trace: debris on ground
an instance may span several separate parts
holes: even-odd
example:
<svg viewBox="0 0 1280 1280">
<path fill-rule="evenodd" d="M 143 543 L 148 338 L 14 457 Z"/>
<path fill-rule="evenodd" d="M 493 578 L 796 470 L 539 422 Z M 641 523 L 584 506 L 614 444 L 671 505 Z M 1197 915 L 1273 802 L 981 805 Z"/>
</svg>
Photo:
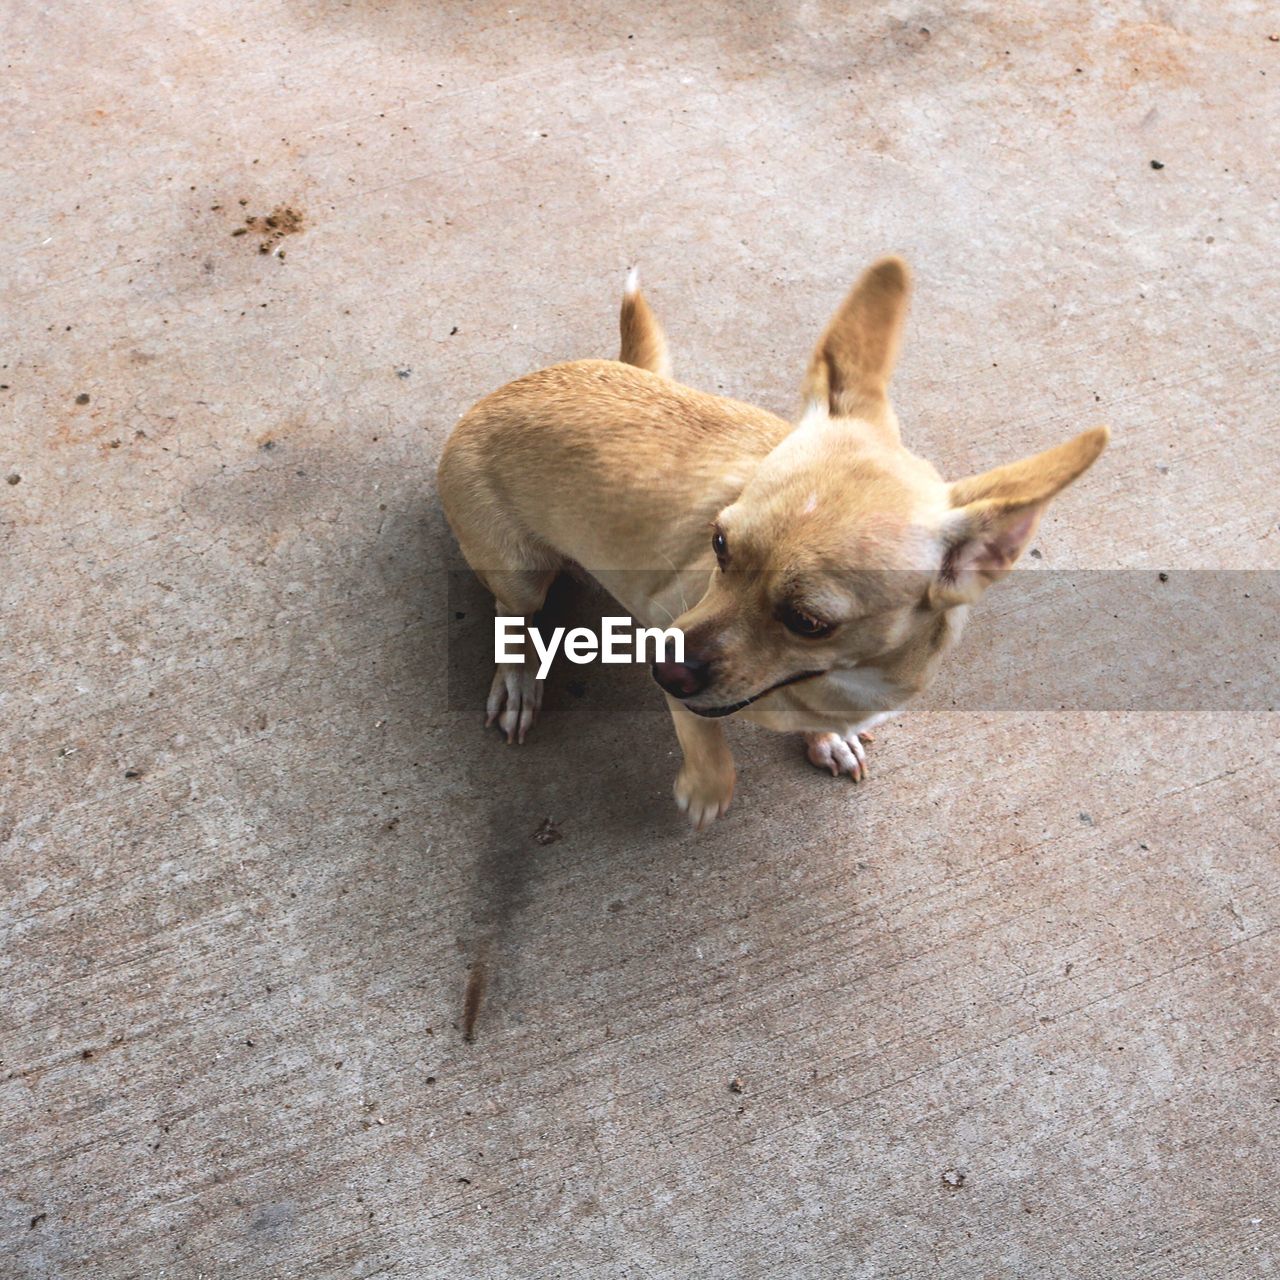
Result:
<svg viewBox="0 0 1280 1280">
<path fill-rule="evenodd" d="M 745 1086 L 744 1082 L 740 1076 L 734 1076 L 729 1082 L 728 1086 L 731 1092 L 738 1094 L 742 1094 L 745 1090 Z"/>
<path fill-rule="evenodd" d="M 284 252 L 280 242 L 287 236 L 305 230 L 304 218 L 300 211 L 288 205 L 277 205 L 270 214 L 247 216 L 244 225 L 232 231 L 232 236 L 239 236 L 251 233 L 260 237 L 258 248 L 259 253 L 264 255 L 274 252 L 277 257 L 283 258 Z"/>
<path fill-rule="evenodd" d="M 548 846 L 562 839 L 562 834 L 550 817 L 545 817 L 542 823 L 533 834 L 534 841 L 541 846 Z"/>
<path fill-rule="evenodd" d="M 948 1169 L 943 1172 L 941 1176 L 942 1183 L 948 1188 L 953 1190 L 961 1187 L 965 1184 L 966 1176 L 964 1172 L 954 1169 Z"/>
</svg>

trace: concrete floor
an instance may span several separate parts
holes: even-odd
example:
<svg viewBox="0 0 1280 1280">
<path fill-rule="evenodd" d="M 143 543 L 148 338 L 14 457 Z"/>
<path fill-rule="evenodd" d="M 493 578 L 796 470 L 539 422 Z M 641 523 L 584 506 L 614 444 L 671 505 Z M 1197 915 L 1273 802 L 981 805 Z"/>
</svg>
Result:
<svg viewBox="0 0 1280 1280">
<path fill-rule="evenodd" d="M 1107 420 L 1114 447 L 1042 526 L 1039 569 L 1277 568 L 1280 47 L 1275 13 L 1250 2 L 1005 4 L 529 6 L 318 1 L 18 4 L 5 17 L 0 545 L 4 640 L 0 1062 L 0 1275 L 8 1277 L 1261 1277 L 1280 1270 L 1276 727 L 1266 703 L 1064 709 L 957 698 L 1012 641 L 992 622 L 920 706 L 877 732 L 871 783 L 857 789 L 809 769 L 793 741 L 739 728 L 739 798 L 727 820 L 695 839 L 670 804 L 675 741 L 646 675 L 559 672 L 534 740 L 518 752 L 481 731 L 486 603 L 462 576 L 432 485 L 441 442 L 468 403 L 514 374 L 564 358 L 612 353 L 620 276 L 638 259 L 687 381 L 790 412 L 809 345 L 856 270 L 885 250 L 909 257 L 919 283 L 896 395 L 910 441 L 952 475 L 996 464 Z M 1030 639 L 1053 637 L 1073 579 L 1056 574 Z M 461 1034 L 470 981 L 475 1039 Z"/>
</svg>

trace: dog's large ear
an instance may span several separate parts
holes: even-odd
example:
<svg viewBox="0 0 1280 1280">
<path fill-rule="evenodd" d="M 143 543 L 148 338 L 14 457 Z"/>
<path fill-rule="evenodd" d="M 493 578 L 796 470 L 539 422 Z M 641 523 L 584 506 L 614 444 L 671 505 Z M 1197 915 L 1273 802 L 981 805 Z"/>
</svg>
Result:
<svg viewBox="0 0 1280 1280">
<path fill-rule="evenodd" d="M 932 595 L 934 605 L 942 607 L 971 603 L 1013 566 L 1031 539 L 1050 500 L 1085 471 L 1103 451 L 1109 439 L 1109 429 L 1099 425 L 1048 451 L 951 484 L 949 493 L 951 509 L 942 531 L 945 548 L 942 565 Z"/>
<path fill-rule="evenodd" d="M 621 342 L 619 360 L 667 378 L 671 376 L 671 364 L 664 331 L 639 288 L 637 268 L 632 267 L 627 275 L 620 315 L 620 330 Z"/>
<path fill-rule="evenodd" d="M 860 417 L 889 428 L 896 439 L 896 422 L 889 407 L 887 387 L 895 363 L 910 290 L 910 276 L 906 264 L 897 257 L 885 257 L 866 270 L 833 317 L 813 353 L 803 386 L 806 410 L 821 409 L 831 416 Z"/>
</svg>

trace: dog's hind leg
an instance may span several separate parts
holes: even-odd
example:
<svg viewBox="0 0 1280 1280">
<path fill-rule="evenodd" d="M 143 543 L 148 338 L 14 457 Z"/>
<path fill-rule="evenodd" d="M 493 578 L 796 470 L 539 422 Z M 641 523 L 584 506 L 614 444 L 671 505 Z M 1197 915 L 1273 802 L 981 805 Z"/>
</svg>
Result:
<svg viewBox="0 0 1280 1280">
<path fill-rule="evenodd" d="M 474 431 L 468 432 L 465 418 L 445 447 L 438 471 L 438 485 L 445 512 L 466 562 L 493 595 L 497 616 L 520 618 L 527 625 L 541 609 L 550 586 L 565 562 L 563 556 L 531 534 L 509 510 L 503 494 L 489 474 L 486 441 Z M 523 742 L 539 711 L 542 698 L 542 681 L 537 679 L 531 655 L 520 661 L 498 661 L 486 704 L 486 726 L 497 723 L 510 742 Z"/>
<path fill-rule="evenodd" d="M 527 568 L 487 568 L 500 560 L 490 547 L 479 547 L 468 539 L 460 539 L 463 554 L 479 578 L 493 594 L 496 616 L 520 618 L 527 627 L 542 607 L 549 589 L 564 562 L 552 552 L 523 546 L 514 556 L 508 547 L 502 559 L 515 559 Z M 486 703 L 485 727 L 496 723 L 506 736 L 508 743 L 523 743 L 541 708 L 544 681 L 536 677 L 535 657 L 526 651 L 530 640 L 525 636 L 526 656 L 519 661 L 498 661 Z"/>
<path fill-rule="evenodd" d="M 486 703 L 486 727 L 497 723 L 509 743 L 523 743 L 541 708 L 544 682 L 537 678 L 533 658 L 528 655 L 513 662 L 498 661 Z M 526 570 L 476 571 L 494 595 L 496 616 L 521 618 L 527 627 L 541 608 L 559 566 L 554 566 L 542 569 Z"/>
<path fill-rule="evenodd" d="M 666 378 L 671 377 L 671 365 L 665 334 L 639 288 L 637 270 L 633 267 L 627 275 L 620 315 L 620 328 L 621 342 L 619 360 Z"/>
</svg>

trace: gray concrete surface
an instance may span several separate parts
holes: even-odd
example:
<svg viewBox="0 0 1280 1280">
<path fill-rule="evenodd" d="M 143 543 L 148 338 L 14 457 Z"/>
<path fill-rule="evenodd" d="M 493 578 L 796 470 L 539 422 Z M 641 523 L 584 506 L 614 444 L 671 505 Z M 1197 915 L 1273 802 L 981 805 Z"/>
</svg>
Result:
<svg viewBox="0 0 1280 1280">
<path fill-rule="evenodd" d="M 953 691 L 982 670 L 987 643 L 966 645 L 927 701 L 877 733 L 871 782 L 859 790 L 811 771 L 793 741 L 739 729 L 740 792 L 729 819 L 694 839 L 669 803 L 675 743 L 645 676 L 558 673 L 536 738 L 518 752 L 480 731 L 484 598 L 462 580 L 433 489 L 434 460 L 455 417 L 482 392 L 535 365 L 611 351 L 621 271 L 638 259 L 686 380 L 790 412 L 807 349 L 850 278 L 876 253 L 905 253 L 919 278 L 897 397 L 910 440 L 954 475 L 1017 456 L 1102 419 L 1115 446 L 1041 529 L 1041 569 L 1277 567 L 1278 19 L 1257 3 L 534 6 L 329 2 L 17 3 L 4 16 L 0 526 L 4 633 L 0 1085 L 0 1273 L 5 1277 L 1261 1277 L 1279 1269 L 1275 718 L 1261 707 L 1131 711 L 959 706 Z M 287 235 L 254 223 L 284 206 L 302 217 Z M 469 976 L 478 999 L 472 1042 L 461 1035 Z"/>
</svg>

